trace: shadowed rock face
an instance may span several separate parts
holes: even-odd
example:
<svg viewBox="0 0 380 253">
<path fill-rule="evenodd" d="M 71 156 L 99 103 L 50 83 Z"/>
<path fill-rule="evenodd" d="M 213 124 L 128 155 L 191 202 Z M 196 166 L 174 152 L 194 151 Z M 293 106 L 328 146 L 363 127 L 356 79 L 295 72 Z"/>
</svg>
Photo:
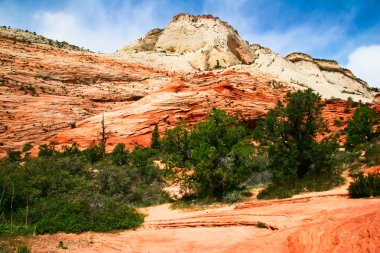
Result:
<svg viewBox="0 0 380 253">
<path fill-rule="evenodd" d="M 227 38 L 227 45 L 231 52 L 244 64 L 248 64 L 252 63 L 255 59 L 255 58 L 249 48 L 249 45 L 241 43 L 240 42 L 238 38 L 234 35 L 230 34 Z"/>
</svg>

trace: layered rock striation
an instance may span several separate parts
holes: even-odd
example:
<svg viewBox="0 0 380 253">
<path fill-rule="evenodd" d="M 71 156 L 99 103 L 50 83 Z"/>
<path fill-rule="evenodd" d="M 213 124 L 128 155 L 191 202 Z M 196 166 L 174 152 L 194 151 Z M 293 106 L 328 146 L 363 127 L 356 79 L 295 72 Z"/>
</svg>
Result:
<svg viewBox="0 0 380 253">
<path fill-rule="evenodd" d="M 256 44 L 248 45 L 229 24 L 211 16 L 196 16 L 181 14 L 174 17 L 165 29 L 154 29 L 144 37 L 111 55 L 93 53 L 64 42 L 54 41 L 27 31 L 0 27 L 0 106 L 2 110 L 0 116 L 0 155 L 4 156 L 9 149 L 20 150 L 26 142 L 36 146 L 54 141 L 59 146 L 78 143 L 81 148 L 86 148 L 99 142 L 100 123 L 104 112 L 107 131 L 110 136 L 106 150 L 110 150 L 121 141 L 131 147 L 138 145 L 149 145 L 151 132 L 157 123 L 161 133 L 183 120 L 193 123 L 203 120 L 212 107 L 224 109 L 245 119 L 261 117 L 289 92 L 310 87 L 319 92 L 324 98 L 337 97 L 372 102 L 374 97 L 366 83 L 355 77 L 350 71 L 339 67 L 336 62 L 315 59 L 305 54 L 295 53 L 284 58 L 271 50 Z M 344 102 L 328 105 L 325 115 L 332 124 L 337 114 L 345 119 L 350 115 L 343 115 Z"/>
</svg>

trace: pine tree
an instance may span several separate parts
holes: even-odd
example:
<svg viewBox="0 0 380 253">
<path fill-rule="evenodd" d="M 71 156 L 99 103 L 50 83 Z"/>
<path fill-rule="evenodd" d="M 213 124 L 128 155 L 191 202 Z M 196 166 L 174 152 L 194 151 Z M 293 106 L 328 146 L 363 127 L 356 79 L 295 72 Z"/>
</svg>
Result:
<svg viewBox="0 0 380 253">
<path fill-rule="evenodd" d="M 152 133 L 151 142 L 151 148 L 155 149 L 159 149 L 160 147 L 160 138 L 158 129 L 158 125 L 155 125 L 154 129 Z"/>
</svg>

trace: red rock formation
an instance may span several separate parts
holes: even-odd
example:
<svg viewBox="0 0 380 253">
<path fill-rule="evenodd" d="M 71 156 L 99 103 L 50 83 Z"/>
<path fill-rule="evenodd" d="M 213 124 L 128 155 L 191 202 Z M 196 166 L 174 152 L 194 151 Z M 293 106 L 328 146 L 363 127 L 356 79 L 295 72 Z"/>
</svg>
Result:
<svg viewBox="0 0 380 253">
<path fill-rule="evenodd" d="M 220 70 L 190 74 L 179 73 L 175 74 L 127 62 L 120 58 L 87 52 L 70 45 L 51 41 L 30 33 L 0 28 L 0 106 L 2 110 L 0 116 L 0 156 L 4 156 L 8 149 L 21 149 L 24 144 L 29 143 L 35 146 L 32 155 L 37 153 L 37 146 L 43 143 L 56 142 L 58 146 L 69 145 L 75 142 L 82 148 L 86 148 L 99 142 L 100 122 L 104 111 L 106 127 L 109 134 L 107 148 L 108 152 L 118 143 L 122 142 L 131 147 L 138 145 L 149 145 L 151 132 L 154 126 L 158 124 L 160 133 L 175 126 L 181 119 L 191 123 L 204 119 L 212 107 L 223 109 L 244 119 L 261 117 L 270 109 L 289 91 L 294 91 L 296 86 L 275 79 L 271 76 L 243 68 Z M 327 105 L 324 114 L 331 128 L 337 131 L 343 129 L 345 125 L 338 127 L 334 125 L 334 120 L 342 118 L 345 122 L 351 113 L 343 113 L 344 101 Z M 182 15 L 178 17 L 186 19 L 191 16 Z M 246 50 L 237 46 L 236 50 Z M 198 17 L 203 18 L 214 20 L 209 17 Z"/>
<path fill-rule="evenodd" d="M 161 88 L 161 83 L 169 79 L 166 73 L 150 68 L 128 63 L 124 61 L 116 60 L 105 55 L 98 55 L 93 53 L 60 49 L 47 44 L 33 43 L 28 43 L 28 37 L 16 40 L 8 35 L 9 30 L 0 29 L 0 105 L 1 109 L 0 118 L 0 155 L 4 155 L 8 149 L 21 149 L 25 143 L 31 143 L 36 146 L 48 140 L 62 130 L 76 127 L 77 122 L 105 111 L 109 111 L 121 108 L 130 103 L 152 92 Z"/>
</svg>

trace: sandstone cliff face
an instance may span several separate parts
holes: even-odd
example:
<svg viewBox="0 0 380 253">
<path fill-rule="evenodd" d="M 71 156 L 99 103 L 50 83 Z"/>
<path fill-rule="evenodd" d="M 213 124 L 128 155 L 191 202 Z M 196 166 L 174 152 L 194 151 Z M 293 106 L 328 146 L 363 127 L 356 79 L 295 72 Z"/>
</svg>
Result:
<svg viewBox="0 0 380 253">
<path fill-rule="evenodd" d="M 257 45 L 248 46 L 228 24 L 210 16 L 194 16 L 183 14 L 175 17 L 165 30 L 153 29 L 148 35 L 114 55 L 96 54 L 62 42 L 53 41 L 31 33 L 14 29 L 0 28 L 0 106 L 2 110 L 0 117 L 0 156 L 4 156 L 9 148 L 20 150 L 27 142 L 35 146 L 53 141 L 58 147 L 76 142 L 82 149 L 99 143 L 99 132 L 102 112 L 104 112 L 107 130 L 110 134 L 107 150 L 111 151 L 117 143 L 122 142 L 131 147 L 137 145 L 149 145 L 151 132 L 157 123 L 161 133 L 183 120 L 192 123 L 204 119 L 211 108 L 216 107 L 245 118 L 258 118 L 275 106 L 278 99 L 282 99 L 287 92 L 310 87 L 321 93 L 324 98 L 336 97 L 345 98 L 349 97 L 371 103 L 374 96 L 368 91 L 368 87 L 347 70 L 340 68 L 335 62 L 318 60 L 303 54 L 294 54 L 285 58 L 267 48 Z M 349 115 L 343 113 L 344 104 L 328 105 L 325 114 L 331 126 L 337 115 L 346 119 Z M 209 72 L 195 69 L 207 69 L 219 63 L 219 68 Z"/>
<path fill-rule="evenodd" d="M 100 55 L 84 51 L 70 46 L 64 47 L 45 38 L 23 31 L 11 29 L 0 28 L 0 155 L 4 155 L 8 149 L 21 149 L 24 144 L 30 143 L 36 146 L 47 141 L 63 130 L 77 127 L 77 122 L 105 111 L 118 109 L 160 88 L 162 83 L 168 80 L 167 73 L 150 68 L 113 59 L 105 55 Z"/>
<path fill-rule="evenodd" d="M 212 69 L 219 67 L 226 67 L 239 64 L 248 64 L 253 62 L 255 58 L 246 42 L 242 40 L 235 30 L 226 23 L 217 18 L 210 16 L 194 16 L 186 14 L 176 15 L 164 30 L 153 30 L 144 37 L 133 43 L 122 48 L 119 53 L 127 53 L 156 52 L 161 54 L 159 55 L 173 58 L 178 57 L 187 59 L 187 67 L 202 71 Z"/>
<path fill-rule="evenodd" d="M 271 50 L 256 44 L 249 46 L 231 26 L 217 18 L 210 16 L 194 16 L 186 14 L 180 14 L 173 18 L 164 30 L 153 30 L 144 37 L 118 51 L 116 57 L 142 64 L 147 64 L 170 71 L 186 73 L 215 69 L 220 67 L 247 72 L 253 74 L 258 72 L 277 82 L 284 82 L 298 89 L 303 89 L 309 87 L 320 93 L 325 98 L 336 97 L 346 99 L 351 96 L 354 100 L 360 100 L 370 103 L 373 99 L 373 95 L 369 90 L 367 83 L 354 76 L 351 71 L 340 67 L 336 61 L 316 59 L 302 53 L 293 53 L 284 58 Z"/>
<path fill-rule="evenodd" d="M 338 97 L 346 98 L 351 96 L 356 99 L 362 99 L 359 97 L 363 97 L 367 98 L 366 101 L 370 102 L 373 98 L 373 94 L 369 91 L 369 87 L 367 83 L 360 79 L 355 76 L 351 71 L 347 69 L 341 68 L 337 62 L 332 60 L 314 59 L 306 54 L 298 53 L 293 53 L 285 57 L 286 59 L 297 65 L 299 71 L 307 75 L 312 76 L 312 75 L 320 77 L 318 81 L 321 84 L 329 85 L 334 88 L 342 94 Z"/>
</svg>

